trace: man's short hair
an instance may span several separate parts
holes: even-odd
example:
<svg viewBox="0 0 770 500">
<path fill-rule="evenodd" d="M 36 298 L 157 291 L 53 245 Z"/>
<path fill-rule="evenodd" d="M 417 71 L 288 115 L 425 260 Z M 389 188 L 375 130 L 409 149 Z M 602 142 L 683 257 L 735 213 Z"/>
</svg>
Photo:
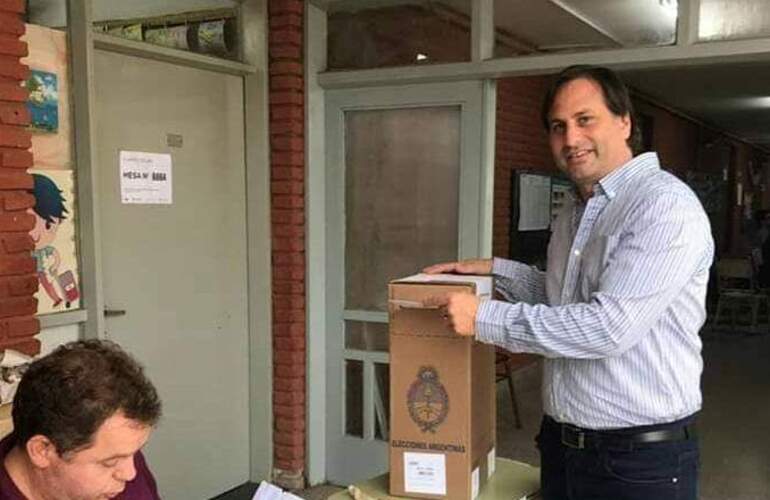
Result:
<svg viewBox="0 0 770 500">
<path fill-rule="evenodd" d="M 22 378 L 14 399 L 12 413 L 15 441 L 17 445 L 25 446 L 28 440 L 35 435 L 44 435 L 54 444 L 59 456 L 90 444 L 94 434 L 106 419 L 119 412 L 127 418 L 151 426 L 156 424 L 161 414 L 161 404 L 155 388 L 145 375 L 141 366 L 115 343 L 101 340 L 84 340 L 69 343 L 59 347 L 50 354 L 33 362 Z"/>
<path fill-rule="evenodd" d="M 630 96 L 627 88 L 617 74 L 608 68 L 589 65 L 574 65 L 566 68 L 556 75 L 547 91 L 541 110 L 541 118 L 546 130 L 550 130 L 549 116 L 556 95 L 562 87 L 573 80 L 582 79 L 593 81 L 602 89 L 605 105 L 615 115 L 621 117 L 628 115 L 631 120 L 631 134 L 626 142 L 634 154 L 641 152 L 641 132 L 638 126 Z"/>
</svg>

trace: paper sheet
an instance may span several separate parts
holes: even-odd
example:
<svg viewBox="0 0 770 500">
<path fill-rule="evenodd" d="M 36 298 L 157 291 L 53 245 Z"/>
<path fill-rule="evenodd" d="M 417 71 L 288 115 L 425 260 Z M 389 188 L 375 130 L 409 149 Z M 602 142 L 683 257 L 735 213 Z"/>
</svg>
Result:
<svg viewBox="0 0 770 500">
<path fill-rule="evenodd" d="M 545 230 L 550 227 L 551 217 L 551 182 L 550 177 L 539 175 L 521 174 L 519 177 L 519 215 L 518 228 L 520 231 L 537 230 Z"/>
<path fill-rule="evenodd" d="M 479 296 L 487 296 L 491 295 L 492 289 L 492 278 L 488 276 L 450 274 L 429 274 L 422 273 L 396 280 L 397 282 L 416 283 L 445 282 L 470 283 L 474 283 L 476 287 L 476 294 Z"/>
<path fill-rule="evenodd" d="M 404 452 L 404 471 L 405 491 L 412 493 L 432 494 L 437 495 L 446 495 L 446 471 L 445 458 L 444 454 Z"/>
<path fill-rule="evenodd" d="M 128 151 L 121 151 L 119 160 L 121 201 L 125 204 L 172 204 L 172 163 L 170 154 L 162 154 Z"/>
</svg>

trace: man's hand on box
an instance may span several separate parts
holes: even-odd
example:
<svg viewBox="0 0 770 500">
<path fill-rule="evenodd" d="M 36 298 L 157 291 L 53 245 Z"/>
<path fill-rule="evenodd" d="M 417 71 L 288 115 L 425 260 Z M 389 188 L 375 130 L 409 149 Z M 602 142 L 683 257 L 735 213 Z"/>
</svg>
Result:
<svg viewBox="0 0 770 500">
<path fill-rule="evenodd" d="M 473 336 L 475 333 L 475 324 L 476 316 L 479 304 L 479 298 L 475 295 L 465 292 L 456 292 L 430 297 L 424 301 L 424 305 L 431 307 L 437 306 L 441 309 L 445 319 L 450 322 L 455 332 L 463 336 Z"/>
<path fill-rule="evenodd" d="M 493 261 L 490 259 L 467 259 L 462 261 L 441 263 L 424 268 L 423 272 L 429 274 L 455 273 L 460 274 L 469 274 L 486 275 L 491 274 Z"/>
</svg>

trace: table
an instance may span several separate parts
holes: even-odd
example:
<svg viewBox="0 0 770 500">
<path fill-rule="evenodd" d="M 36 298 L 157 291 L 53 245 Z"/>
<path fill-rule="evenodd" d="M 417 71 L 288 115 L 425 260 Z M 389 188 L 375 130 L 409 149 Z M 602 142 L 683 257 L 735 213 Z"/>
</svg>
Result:
<svg viewBox="0 0 770 500">
<path fill-rule="evenodd" d="M 496 500 L 500 499 L 513 500 L 533 500 L 539 497 L 540 473 L 539 468 L 516 461 L 498 457 L 496 461 L 496 469 L 490 480 L 482 489 L 476 500 Z M 353 498 L 350 492 L 351 489 L 360 493 L 360 500 L 374 499 L 379 500 L 397 500 L 404 497 L 393 497 L 388 495 L 389 483 L 389 474 L 385 473 L 372 479 L 354 485 L 347 491 L 341 491 L 331 496 L 328 500 L 349 500 Z"/>
</svg>

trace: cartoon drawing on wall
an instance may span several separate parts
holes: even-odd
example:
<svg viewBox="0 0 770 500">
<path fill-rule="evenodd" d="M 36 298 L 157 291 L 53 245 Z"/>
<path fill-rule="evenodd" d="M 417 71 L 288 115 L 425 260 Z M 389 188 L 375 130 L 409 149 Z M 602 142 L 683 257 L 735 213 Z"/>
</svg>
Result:
<svg viewBox="0 0 770 500">
<path fill-rule="evenodd" d="M 58 93 L 58 83 L 56 74 L 51 73 L 44 71 L 32 70 L 29 78 L 26 82 L 26 86 L 29 92 L 29 96 L 27 104 L 31 116 L 30 127 L 35 131 L 49 133 L 56 133 L 58 130 L 58 110 L 59 106 Z"/>
<path fill-rule="evenodd" d="M 30 231 L 35 247 L 32 253 L 35 259 L 40 286 L 36 295 L 38 302 L 38 313 L 43 314 L 78 308 L 80 295 L 77 279 L 77 261 L 75 251 L 73 209 L 74 195 L 72 173 L 67 171 L 33 171 L 34 187 L 31 192 L 36 198 L 35 207 L 27 211 L 35 217 L 35 227 Z"/>
</svg>

